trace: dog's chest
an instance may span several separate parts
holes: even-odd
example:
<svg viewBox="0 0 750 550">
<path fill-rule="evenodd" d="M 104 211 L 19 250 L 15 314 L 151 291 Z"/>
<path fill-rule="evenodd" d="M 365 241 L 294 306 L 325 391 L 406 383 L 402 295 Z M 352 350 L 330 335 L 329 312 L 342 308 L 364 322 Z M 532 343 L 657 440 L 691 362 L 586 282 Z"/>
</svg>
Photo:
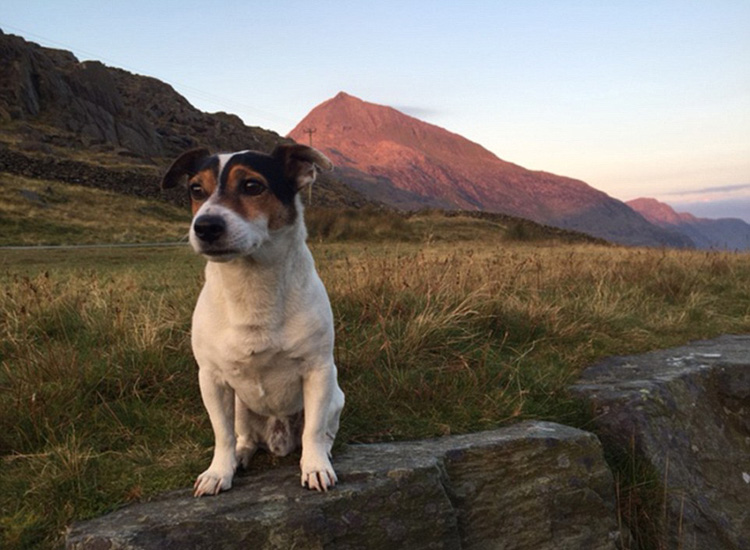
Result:
<svg viewBox="0 0 750 550">
<path fill-rule="evenodd" d="M 240 277 L 227 287 L 228 277 L 218 274 L 216 266 L 208 265 L 206 273 L 207 277 L 193 316 L 193 350 L 201 369 L 209 369 L 217 380 L 232 387 L 243 402 L 258 414 L 269 415 L 290 415 L 302 409 L 302 379 L 310 369 L 320 367 L 322 357 L 329 358 L 332 346 L 332 321 L 326 296 L 321 284 L 311 285 L 301 282 L 282 292 L 273 284 L 289 279 L 289 275 L 277 275 L 264 281 L 259 278 Z"/>
<path fill-rule="evenodd" d="M 280 342 L 266 334 L 234 328 L 227 329 L 202 352 L 211 357 L 211 361 L 202 361 L 211 365 L 214 376 L 233 388 L 242 401 L 250 408 L 259 414 L 270 415 L 291 414 L 301 409 L 302 403 L 302 371 L 305 365 L 304 359 L 292 355 L 288 350 L 284 350 Z"/>
</svg>

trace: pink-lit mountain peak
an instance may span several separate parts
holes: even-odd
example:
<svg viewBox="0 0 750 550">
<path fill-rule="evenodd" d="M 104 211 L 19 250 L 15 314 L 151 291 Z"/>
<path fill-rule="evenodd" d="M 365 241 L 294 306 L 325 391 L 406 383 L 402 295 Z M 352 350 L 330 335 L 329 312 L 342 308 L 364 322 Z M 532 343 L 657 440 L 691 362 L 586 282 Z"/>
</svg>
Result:
<svg viewBox="0 0 750 550">
<path fill-rule="evenodd" d="M 503 160 L 480 145 L 445 129 L 405 114 L 391 107 L 367 102 L 341 91 L 334 97 L 318 105 L 290 132 L 289 137 L 301 143 L 309 142 L 329 156 L 339 169 L 340 178 L 360 192 L 397 207 L 416 208 L 428 206 L 434 207 L 495 212 L 526 218 L 550 225 L 581 231 L 620 242 L 639 244 L 660 244 L 674 241 L 673 236 L 667 235 L 625 205 L 579 180 L 527 169 Z"/>
<path fill-rule="evenodd" d="M 334 141 L 339 141 L 336 149 L 343 153 L 356 151 L 358 157 L 369 154 L 362 147 L 381 149 L 381 153 L 393 152 L 405 147 L 429 156 L 447 157 L 458 157 L 493 162 L 502 162 L 492 153 L 481 146 L 443 128 L 420 120 L 390 107 L 364 101 L 344 92 L 339 92 L 336 96 L 320 104 L 290 132 L 289 136 L 298 141 L 306 142 L 308 134 L 303 131 L 314 128 L 313 143 L 327 146 Z M 345 164 L 350 164 L 346 159 L 338 159 Z M 388 161 L 379 157 L 378 161 Z"/>
</svg>

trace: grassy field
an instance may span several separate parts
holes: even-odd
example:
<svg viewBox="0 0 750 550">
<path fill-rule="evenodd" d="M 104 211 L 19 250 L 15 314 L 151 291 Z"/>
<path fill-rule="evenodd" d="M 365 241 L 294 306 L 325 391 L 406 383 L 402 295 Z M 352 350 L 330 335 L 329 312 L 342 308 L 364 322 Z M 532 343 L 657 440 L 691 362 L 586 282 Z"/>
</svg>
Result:
<svg viewBox="0 0 750 550">
<path fill-rule="evenodd" d="M 96 189 L 47 180 L 39 180 L 0 172 L 0 185 L 4 195 L 0 202 L 0 246 L 15 245 L 52 245 L 106 243 L 128 243 L 174 241 L 186 238 L 190 215 L 188 211 L 167 203 L 131 197 Z"/>
<path fill-rule="evenodd" d="M 321 275 L 329 290 L 335 315 L 340 383 L 348 397 L 338 442 L 367 442 L 443 435 L 492 428 L 523 419 L 548 419 L 586 427 L 588 416 L 566 391 L 581 370 L 601 357 L 671 346 L 724 333 L 750 332 L 750 255 L 633 249 L 563 241 L 485 220 L 431 214 L 401 219 L 370 212 L 347 223 L 311 213 L 311 242 Z M 126 249 L 2 251 L 0 258 L 0 455 L 0 548 L 55 547 L 70 521 L 93 516 L 168 489 L 189 486 L 210 460 L 213 435 L 201 402 L 189 342 L 190 314 L 202 281 L 202 261 L 186 247 L 169 249 Z M 274 461 L 262 458 L 259 468 Z"/>
</svg>

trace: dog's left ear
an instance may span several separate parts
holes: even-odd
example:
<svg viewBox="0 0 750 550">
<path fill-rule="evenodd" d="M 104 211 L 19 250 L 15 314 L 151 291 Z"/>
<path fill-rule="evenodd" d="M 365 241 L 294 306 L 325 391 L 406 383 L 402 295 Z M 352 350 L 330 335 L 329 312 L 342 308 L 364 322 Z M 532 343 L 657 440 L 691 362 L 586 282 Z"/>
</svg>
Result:
<svg viewBox="0 0 750 550">
<path fill-rule="evenodd" d="M 296 189 L 300 190 L 314 182 L 316 177 L 316 167 L 328 171 L 333 169 L 333 164 L 326 156 L 316 149 L 304 145 L 294 144 L 280 144 L 273 151 L 272 156 L 280 160 L 284 166 L 285 176 L 296 183 Z"/>
<path fill-rule="evenodd" d="M 210 156 L 210 152 L 204 148 L 188 150 L 176 159 L 164 175 L 161 182 L 162 189 L 167 189 L 172 188 L 178 185 L 184 176 L 192 176 L 197 173 L 204 159 Z"/>
</svg>

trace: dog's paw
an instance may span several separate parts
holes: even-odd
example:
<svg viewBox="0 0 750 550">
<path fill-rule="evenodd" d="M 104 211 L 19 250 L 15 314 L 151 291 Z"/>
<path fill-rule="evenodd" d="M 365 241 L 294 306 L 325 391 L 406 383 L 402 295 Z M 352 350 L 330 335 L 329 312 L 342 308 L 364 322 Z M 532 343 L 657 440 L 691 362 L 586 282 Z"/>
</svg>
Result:
<svg viewBox="0 0 750 550">
<path fill-rule="evenodd" d="M 303 487 L 307 487 L 312 490 L 325 491 L 334 486 L 338 480 L 330 461 L 326 454 L 314 456 L 306 456 L 304 452 L 300 463 L 301 469 L 301 483 Z"/>
<path fill-rule="evenodd" d="M 194 485 L 194 497 L 200 497 L 206 495 L 216 495 L 221 491 L 226 491 L 231 488 L 234 471 L 223 472 L 216 469 L 210 468 L 198 476 Z"/>
</svg>

